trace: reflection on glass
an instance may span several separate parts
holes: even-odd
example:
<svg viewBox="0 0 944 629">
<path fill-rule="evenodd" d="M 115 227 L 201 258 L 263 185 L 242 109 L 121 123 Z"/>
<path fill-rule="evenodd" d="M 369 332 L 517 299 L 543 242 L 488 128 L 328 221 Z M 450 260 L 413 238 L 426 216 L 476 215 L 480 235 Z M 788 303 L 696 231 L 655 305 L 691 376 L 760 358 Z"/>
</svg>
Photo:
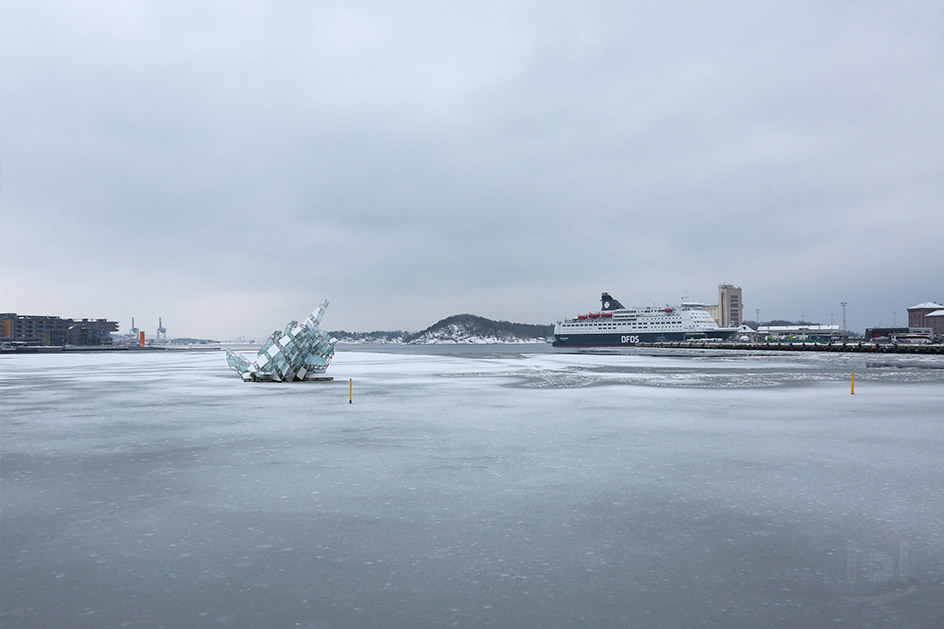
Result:
<svg viewBox="0 0 944 629">
<path fill-rule="evenodd" d="M 244 381 L 264 381 L 285 382 L 312 379 L 325 371 L 334 355 L 334 349 L 337 339 L 328 337 L 319 328 L 325 309 L 329 303 L 327 299 L 303 322 L 291 321 L 283 331 L 275 331 L 259 351 L 253 360 L 227 349 L 227 362 L 240 376 Z"/>
</svg>

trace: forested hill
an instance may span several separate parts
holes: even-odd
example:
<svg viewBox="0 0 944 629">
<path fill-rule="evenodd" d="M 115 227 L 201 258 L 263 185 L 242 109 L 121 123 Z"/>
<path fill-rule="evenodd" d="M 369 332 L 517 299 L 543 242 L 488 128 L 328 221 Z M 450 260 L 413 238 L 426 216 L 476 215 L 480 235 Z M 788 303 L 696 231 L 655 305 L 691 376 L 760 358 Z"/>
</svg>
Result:
<svg viewBox="0 0 944 629">
<path fill-rule="evenodd" d="M 517 323 L 505 321 L 497 321 L 470 314 L 460 314 L 448 317 L 419 332 L 391 331 L 358 332 L 336 331 L 327 333 L 343 343 L 399 343 L 422 344 L 473 344 L 545 342 L 552 334 L 553 326 Z"/>
<path fill-rule="evenodd" d="M 444 343 L 501 343 L 544 342 L 552 333 L 554 326 L 517 323 L 505 321 L 497 321 L 470 314 L 458 314 L 443 319 L 424 330 L 405 338 L 403 342 L 419 344 Z"/>
</svg>

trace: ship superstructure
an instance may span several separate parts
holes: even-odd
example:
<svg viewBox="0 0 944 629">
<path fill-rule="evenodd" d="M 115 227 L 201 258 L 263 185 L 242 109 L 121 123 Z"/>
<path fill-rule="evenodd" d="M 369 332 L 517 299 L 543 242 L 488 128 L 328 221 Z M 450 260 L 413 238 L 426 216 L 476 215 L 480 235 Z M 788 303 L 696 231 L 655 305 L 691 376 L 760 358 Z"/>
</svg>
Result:
<svg viewBox="0 0 944 629">
<path fill-rule="evenodd" d="M 711 338 L 725 338 L 736 330 L 719 327 L 707 310 L 706 304 L 690 301 L 684 301 L 676 306 L 627 308 L 605 291 L 601 297 L 601 310 L 557 321 L 554 327 L 554 346 L 594 347 L 599 346 L 631 346 L 643 342 L 670 341 Z"/>
</svg>

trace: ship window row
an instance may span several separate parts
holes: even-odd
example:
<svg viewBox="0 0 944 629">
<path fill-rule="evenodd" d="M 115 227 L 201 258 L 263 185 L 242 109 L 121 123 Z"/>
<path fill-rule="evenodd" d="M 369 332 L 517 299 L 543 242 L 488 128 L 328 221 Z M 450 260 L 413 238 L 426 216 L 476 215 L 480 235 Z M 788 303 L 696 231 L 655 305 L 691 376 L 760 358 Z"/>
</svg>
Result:
<svg viewBox="0 0 944 629">
<path fill-rule="evenodd" d="M 683 323 L 680 321 L 674 321 L 672 322 L 634 322 L 630 324 L 624 323 L 605 323 L 583 322 L 567 322 L 566 325 L 576 326 L 609 327 L 622 327 L 627 325 L 644 326 L 656 326 L 679 325 Z"/>
<path fill-rule="evenodd" d="M 571 323 L 566 325 L 566 327 L 593 327 L 597 329 L 614 329 L 622 327 L 616 324 L 603 324 L 581 323 Z M 681 323 L 675 324 L 666 323 L 662 324 L 655 324 L 641 323 L 636 326 L 642 328 L 661 328 L 663 329 L 673 327 Z"/>
</svg>

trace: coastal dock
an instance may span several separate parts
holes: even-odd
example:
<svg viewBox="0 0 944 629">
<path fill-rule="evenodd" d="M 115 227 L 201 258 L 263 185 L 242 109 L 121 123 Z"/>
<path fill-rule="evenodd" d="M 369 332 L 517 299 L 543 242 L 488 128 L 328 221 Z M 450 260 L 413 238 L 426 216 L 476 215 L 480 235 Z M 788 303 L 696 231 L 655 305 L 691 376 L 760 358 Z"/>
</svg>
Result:
<svg viewBox="0 0 944 629">
<path fill-rule="evenodd" d="M 148 345 L 143 347 L 135 345 L 62 346 L 20 346 L 0 347 L 0 355 L 15 354 L 60 353 L 64 354 L 75 353 L 93 353 L 126 352 L 132 353 L 162 351 L 218 351 L 222 349 L 219 345 L 193 345 L 168 344 L 164 345 Z"/>
<path fill-rule="evenodd" d="M 636 347 L 685 349 L 696 349 L 762 351 L 825 352 L 840 352 L 886 354 L 934 355 L 944 355 L 944 344 L 869 343 L 865 342 L 820 343 L 812 342 L 724 342 L 700 340 L 696 341 L 671 341 L 638 343 Z"/>
</svg>

